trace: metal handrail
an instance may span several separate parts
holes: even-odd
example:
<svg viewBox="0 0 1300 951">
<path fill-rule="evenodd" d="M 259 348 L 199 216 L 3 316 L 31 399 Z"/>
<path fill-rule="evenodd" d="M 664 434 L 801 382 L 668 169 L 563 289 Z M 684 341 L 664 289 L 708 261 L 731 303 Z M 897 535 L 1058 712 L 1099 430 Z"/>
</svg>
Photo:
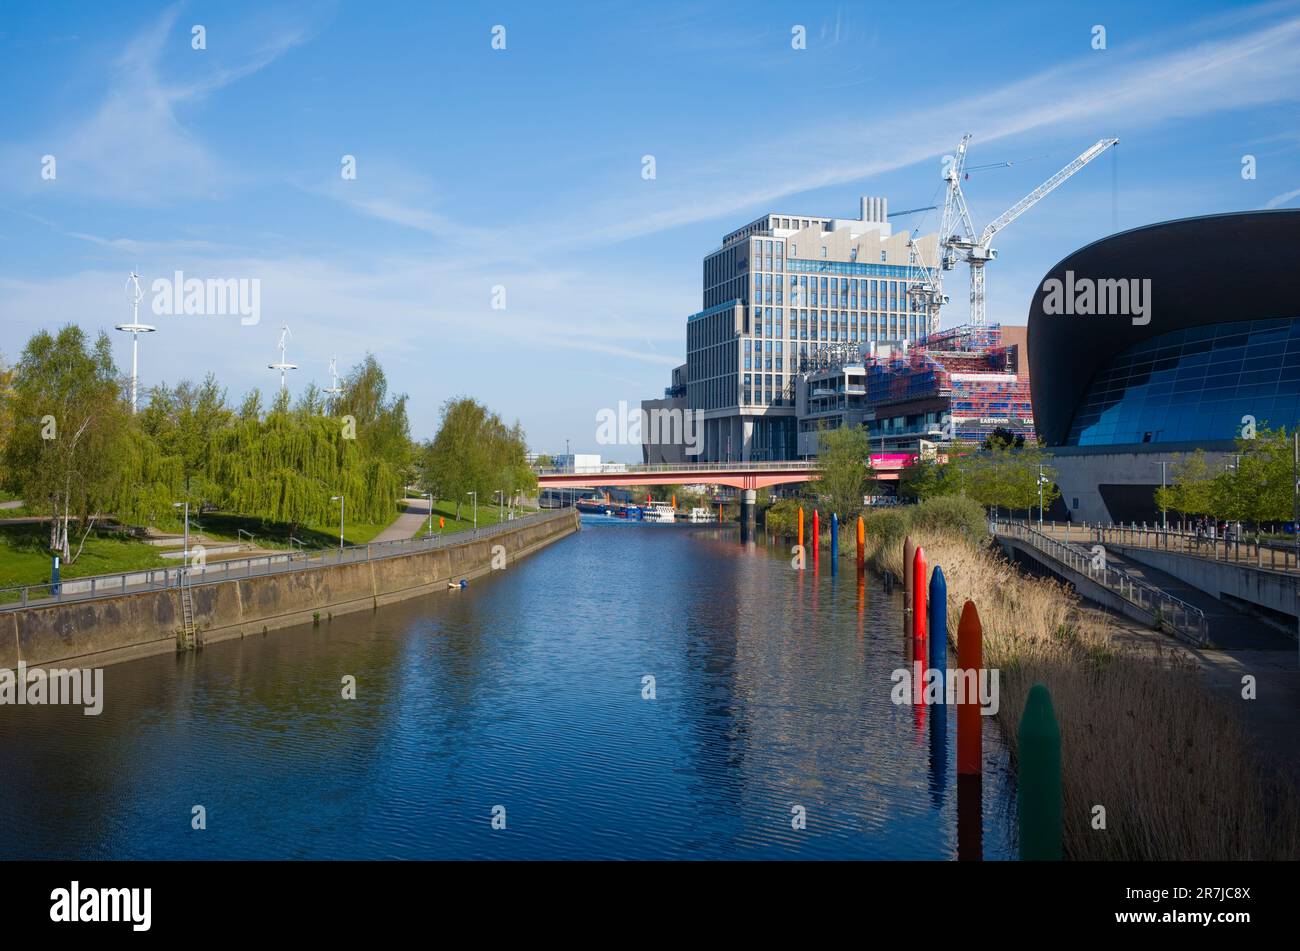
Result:
<svg viewBox="0 0 1300 951">
<path fill-rule="evenodd" d="M 1210 644 L 1208 624 L 1203 611 L 1167 592 L 1114 566 L 1097 563 L 1090 553 L 1084 553 L 1029 526 L 1014 522 L 996 522 L 995 529 L 1025 540 L 1035 548 L 1101 585 L 1152 616 L 1164 620 L 1198 646 Z"/>
<path fill-rule="evenodd" d="M 235 559 L 188 567 L 168 567 L 63 580 L 56 584 L 25 585 L 0 588 L 0 613 L 43 604 L 81 601 L 178 587 L 184 571 L 186 585 L 197 586 L 239 579 L 342 564 L 375 561 L 452 546 L 466 541 L 491 537 L 532 524 L 541 524 L 557 518 L 572 517 L 572 508 L 542 511 L 482 528 L 351 546 L 343 549 L 334 548 L 310 554 L 300 550 Z"/>
<path fill-rule="evenodd" d="M 767 470 L 800 471 L 816 470 L 817 462 L 805 460 L 772 460 L 772 461 L 688 463 L 672 464 L 609 464 L 620 467 L 616 469 L 603 467 L 556 468 L 534 469 L 538 476 L 579 475 L 617 475 L 666 472 L 698 472 L 704 470 Z"/>
</svg>

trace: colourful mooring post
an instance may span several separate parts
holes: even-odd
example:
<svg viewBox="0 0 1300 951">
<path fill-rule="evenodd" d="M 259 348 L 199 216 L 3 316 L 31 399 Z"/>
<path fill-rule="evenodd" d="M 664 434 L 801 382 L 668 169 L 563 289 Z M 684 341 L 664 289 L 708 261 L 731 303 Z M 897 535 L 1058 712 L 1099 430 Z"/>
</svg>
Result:
<svg viewBox="0 0 1300 951">
<path fill-rule="evenodd" d="M 929 668 L 940 672 L 941 678 L 946 669 L 947 659 L 947 619 L 946 582 L 941 567 L 936 565 L 932 573 L 929 588 L 929 623 L 928 627 L 929 653 Z M 940 680 L 940 703 L 943 703 L 943 691 L 946 685 Z"/>
<path fill-rule="evenodd" d="M 865 562 L 865 528 L 863 516 L 857 517 L 857 539 L 856 558 L 857 568 L 860 575 L 864 572 Z"/>
<path fill-rule="evenodd" d="M 837 513 L 831 513 L 831 569 L 832 575 L 837 574 L 838 558 L 838 518 Z"/>
<path fill-rule="evenodd" d="M 1018 797 L 1020 856 L 1022 860 L 1052 861 L 1063 859 L 1061 759 L 1060 734 L 1049 691 L 1041 682 L 1030 688 L 1019 727 L 1019 759 Z"/>
<path fill-rule="evenodd" d="M 810 539 L 813 555 L 813 559 L 815 563 L 819 560 L 819 513 L 817 509 L 814 509 L 813 513 L 811 537 Z"/>
<path fill-rule="evenodd" d="M 927 563 L 923 547 L 917 546 L 913 559 L 912 584 L 913 588 L 912 613 L 912 631 L 914 639 L 919 643 L 915 658 L 925 664 L 924 648 L 919 645 L 926 638 L 927 604 Z"/>
<path fill-rule="evenodd" d="M 932 572 L 929 590 L 929 668 L 937 672 L 938 695 L 935 709 L 931 711 L 930 728 L 930 787 L 932 800 L 936 808 L 942 807 L 946 789 L 947 769 L 947 714 L 944 693 L 946 686 L 946 642 L 947 624 L 946 583 L 941 567 L 936 565 Z"/>
<path fill-rule="evenodd" d="M 917 546 L 911 542 L 911 534 L 902 540 L 902 637 L 907 643 L 907 669 L 911 670 L 911 661 L 916 659 L 911 651 L 911 589 L 911 561 L 917 557 Z"/>
<path fill-rule="evenodd" d="M 803 507 L 801 506 L 798 513 L 798 544 L 800 548 L 804 548 L 804 537 L 805 515 Z"/>
<path fill-rule="evenodd" d="M 982 627 L 976 607 L 972 601 L 967 600 L 963 607 L 958 629 L 958 666 L 962 672 L 969 672 L 969 676 L 958 681 L 955 699 L 958 703 L 957 718 L 957 769 L 959 775 L 981 776 L 982 772 L 981 720 L 978 692 L 978 677 L 982 662 Z"/>
<path fill-rule="evenodd" d="M 903 558 L 904 578 L 904 611 L 910 611 L 912 592 L 912 577 L 913 561 L 916 547 L 908 535 L 904 540 Z"/>
</svg>

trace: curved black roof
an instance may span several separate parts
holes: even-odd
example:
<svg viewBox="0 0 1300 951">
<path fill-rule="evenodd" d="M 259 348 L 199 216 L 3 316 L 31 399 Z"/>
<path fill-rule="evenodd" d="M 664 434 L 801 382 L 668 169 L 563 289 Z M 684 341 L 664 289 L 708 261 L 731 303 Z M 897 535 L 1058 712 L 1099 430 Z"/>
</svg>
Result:
<svg viewBox="0 0 1300 951">
<path fill-rule="evenodd" d="M 1186 327 L 1278 317 L 1300 317 L 1300 210 L 1287 209 L 1215 215 L 1160 223 L 1110 236 L 1076 251 L 1053 267 L 1036 289 L 1028 317 L 1027 340 L 1036 431 L 1048 447 L 1064 444 L 1074 413 L 1095 373 L 1124 349 L 1143 340 Z M 1151 279 L 1150 321 L 1136 326 L 1128 316 L 1081 316 L 1044 313 L 1045 285 L 1051 278 L 1064 282 L 1068 270 L 1078 279 Z"/>
</svg>

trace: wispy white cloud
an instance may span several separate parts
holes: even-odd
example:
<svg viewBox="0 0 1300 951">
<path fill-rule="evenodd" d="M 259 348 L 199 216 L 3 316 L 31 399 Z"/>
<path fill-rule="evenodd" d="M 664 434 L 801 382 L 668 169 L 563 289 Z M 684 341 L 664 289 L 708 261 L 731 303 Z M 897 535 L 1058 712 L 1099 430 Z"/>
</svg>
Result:
<svg viewBox="0 0 1300 951">
<path fill-rule="evenodd" d="M 789 141 L 818 143 L 818 162 L 808 162 L 806 151 L 762 148 L 763 162 L 751 161 L 756 150 L 739 142 L 724 159 L 706 156 L 689 164 L 690 174 L 677 179 L 663 173 L 643 197 L 603 201 L 579 223 L 558 230 L 561 244 L 581 244 L 623 240 L 701 221 L 728 218 L 815 189 L 859 181 L 924 162 L 937 161 L 965 131 L 975 131 L 980 144 L 1032 133 L 1102 126 L 1115 133 L 1228 110 L 1300 99 L 1300 17 L 1292 15 L 1242 31 L 1239 24 L 1260 19 L 1261 10 L 1247 10 L 1235 18 L 1219 17 L 1194 29 L 1181 46 L 1090 52 L 1079 59 L 992 90 L 967 95 L 933 106 L 899 110 L 893 115 L 875 115 L 855 126 L 839 120 L 833 128 L 811 127 L 788 129 Z M 1295 10 L 1294 3 L 1270 5 L 1264 14 Z M 594 218 L 610 223 L 594 230 L 587 223 Z"/>
<path fill-rule="evenodd" d="M 215 51 L 195 52 L 200 69 L 192 79 L 169 79 L 160 74 L 159 64 L 168 43 L 182 42 L 189 47 L 188 37 L 177 37 L 176 29 L 182 3 L 167 8 L 151 25 L 131 38 L 109 69 L 103 96 L 92 112 L 42 136 L 40 141 L 11 146 L 0 153 L 0 168 L 7 170 L 3 180 L 27 190 L 51 185 L 38 179 L 36 157 L 50 153 L 57 161 L 57 189 L 78 195 L 144 204 L 159 204 L 179 197 L 216 194 L 239 178 L 181 119 L 180 112 L 234 82 L 259 71 L 307 38 L 305 30 L 295 27 L 273 33 L 234 62 L 223 63 Z"/>
</svg>

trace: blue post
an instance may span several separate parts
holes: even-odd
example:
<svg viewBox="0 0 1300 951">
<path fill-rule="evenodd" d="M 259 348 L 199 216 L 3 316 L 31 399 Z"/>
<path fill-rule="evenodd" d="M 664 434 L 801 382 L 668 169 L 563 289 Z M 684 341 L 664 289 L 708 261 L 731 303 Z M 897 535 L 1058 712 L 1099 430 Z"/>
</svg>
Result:
<svg viewBox="0 0 1300 951">
<path fill-rule="evenodd" d="M 946 583 L 941 567 L 936 565 L 933 570 L 929 586 L 928 619 L 929 667 L 937 672 L 939 692 L 936 708 L 930 712 L 930 789 L 932 800 L 936 808 L 941 808 L 946 790 L 947 760 L 947 736 L 948 714 L 945 703 L 946 678 L 947 626 Z"/>
<path fill-rule="evenodd" d="M 939 671 L 946 671 L 947 630 L 946 582 L 941 568 L 937 564 L 932 573 L 929 589 L 929 667 Z"/>
<path fill-rule="evenodd" d="M 833 576 L 837 572 L 838 556 L 838 516 L 832 512 L 831 521 L 831 571 Z"/>
</svg>

